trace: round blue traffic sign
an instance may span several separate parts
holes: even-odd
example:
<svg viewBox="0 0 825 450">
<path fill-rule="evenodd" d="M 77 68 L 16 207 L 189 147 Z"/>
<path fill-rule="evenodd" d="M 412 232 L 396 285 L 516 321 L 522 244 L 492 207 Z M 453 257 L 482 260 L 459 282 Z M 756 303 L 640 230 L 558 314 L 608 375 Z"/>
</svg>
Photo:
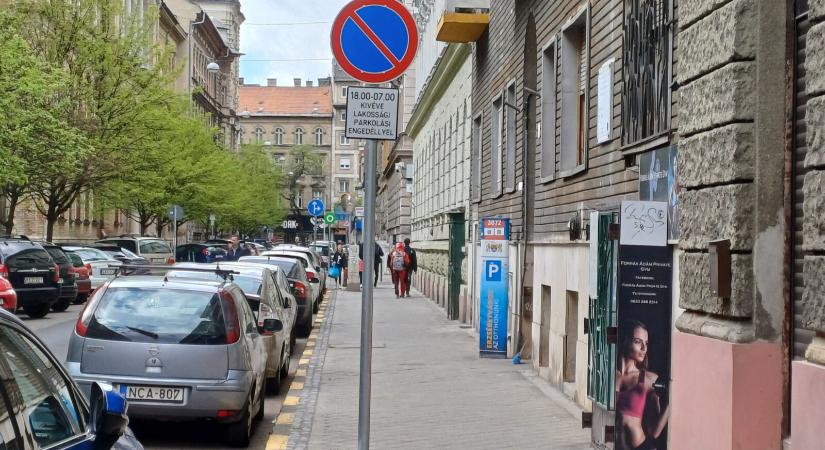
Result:
<svg viewBox="0 0 825 450">
<path fill-rule="evenodd" d="M 317 217 L 323 216 L 325 211 L 325 205 L 321 199 L 314 199 L 307 204 L 307 209 L 310 215 Z"/>
<path fill-rule="evenodd" d="M 415 21 L 405 6 L 396 0 L 355 0 L 345 6 L 334 21 L 331 36 L 332 51 L 338 63 L 348 74 L 361 81 L 372 83 L 383 83 L 399 77 L 410 65 L 414 59 L 418 44 L 418 36 Z"/>
</svg>

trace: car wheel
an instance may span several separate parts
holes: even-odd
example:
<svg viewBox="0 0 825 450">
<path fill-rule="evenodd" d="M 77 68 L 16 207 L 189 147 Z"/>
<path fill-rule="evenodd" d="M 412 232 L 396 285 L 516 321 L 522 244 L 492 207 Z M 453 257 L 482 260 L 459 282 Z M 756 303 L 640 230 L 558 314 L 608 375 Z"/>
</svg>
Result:
<svg viewBox="0 0 825 450">
<path fill-rule="evenodd" d="M 282 373 L 280 369 L 276 373 L 275 377 L 267 379 L 266 387 L 267 391 L 267 394 L 272 395 L 276 395 L 280 393 L 280 388 L 282 381 Z"/>
<path fill-rule="evenodd" d="M 55 303 L 51 306 L 51 309 L 56 312 L 62 312 L 67 310 L 72 303 L 72 299 L 70 298 L 63 298 L 65 299 L 60 299 Z"/>
<path fill-rule="evenodd" d="M 38 305 L 27 306 L 23 307 L 24 312 L 31 318 L 37 319 L 45 317 L 48 313 L 51 307 L 47 304 L 40 304 Z"/>
<path fill-rule="evenodd" d="M 312 316 L 311 314 L 299 324 L 298 328 L 299 336 L 302 337 L 307 337 L 311 333 L 312 327 Z"/>
<path fill-rule="evenodd" d="M 265 410 L 265 394 L 268 387 L 268 382 L 264 377 L 264 385 L 260 391 L 259 400 L 259 406 L 256 414 L 254 417 L 254 421 L 260 421 L 264 418 Z"/>
<path fill-rule="evenodd" d="M 239 421 L 227 425 L 226 432 L 226 440 L 229 445 L 235 447 L 247 447 L 250 442 L 252 423 L 252 419 L 250 410 L 253 407 L 252 394 L 251 392 L 243 414 Z"/>
<path fill-rule="evenodd" d="M 313 305 L 313 313 L 317 314 L 319 310 L 320 304 L 320 303 L 316 298 L 316 300 Z"/>
<path fill-rule="evenodd" d="M 295 345 L 297 340 L 296 331 L 295 332 L 294 328 L 290 334 L 290 342 L 289 346 L 290 352 L 290 356 L 294 351 Z"/>
<path fill-rule="evenodd" d="M 280 372 L 279 378 L 283 379 L 287 379 L 289 375 L 290 360 L 290 356 L 291 355 L 287 354 L 284 357 L 284 361 L 279 372 Z"/>
<path fill-rule="evenodd" d="M 85 303 L 88 299 L 88 294 L 79 294 L 75 299 L 73 303 L 77 305 Z"/>
</svg>

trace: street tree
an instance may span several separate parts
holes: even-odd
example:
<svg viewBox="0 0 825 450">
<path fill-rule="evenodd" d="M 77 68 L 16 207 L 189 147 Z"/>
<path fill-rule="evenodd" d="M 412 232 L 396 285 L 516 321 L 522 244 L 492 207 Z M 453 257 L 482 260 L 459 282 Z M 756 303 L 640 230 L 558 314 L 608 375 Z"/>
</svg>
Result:
<svg viewBox="0 0 825 450">
<path fill-rule="evenodd" d="M 66 171 L 72 171 L 79 160 L 83 158 L 88 149 L 83 135 L 65 120 L 65 103 L 57 94 L 65 85 L 64 71 L 49 64 L 33 55 L 29 44 L 20 36 L 14 16 L 0 11 L 0 93 L 0 151 L 0 197 L 5 198 L 7 211 L 4 217 L 0 216 L 0 223 L 6 234 L 11 234 L 14 227 L 14 218 L 17 207 L 30 191 L 31 186 L 41 183 Z"/>
<path fill-rule="evenodd" d="M 284 165 L 282 166 L 283 180 L 281 194 L 282 198 L 286 201 L 293 214 L 301 215 L 301 207 L 297 204 L 296 199 L 303 188 L 302 182 L 306 176 L 323 176 L 324 172 L 324 156 L 314 151 L 313 147 L 309 145 L 297 145 L 290 149 Z"/>
<path fill-rule="evenodd" d="M 67 104 L 66 121 L 81 132 L 88 148 L 74 166 L 67 167 L 54 177 L 30 184 L 35 203 L 47 222 L 46 238 L 51 240 L 55 221 L 70 208 L 80 193 L 96 189 L 132 170 L 140 161 L 146 147 L 151 146 L 159 126 L 157 107 L 171 101 L 167 88 L 174 77 L 174 70 L 166 65 L 170 50 L 154 42 L 154 27 L 158 11 L 152 8 L 143 16 L 125 14 L 122 0 L 77 0 L 70 2 L 42 0 L 14 3 L 15 11 L 25 17 L 21 29 L 35 56 L 53 66 L 64 68 L 66 82 L 56 95 Z"/>
</svg>

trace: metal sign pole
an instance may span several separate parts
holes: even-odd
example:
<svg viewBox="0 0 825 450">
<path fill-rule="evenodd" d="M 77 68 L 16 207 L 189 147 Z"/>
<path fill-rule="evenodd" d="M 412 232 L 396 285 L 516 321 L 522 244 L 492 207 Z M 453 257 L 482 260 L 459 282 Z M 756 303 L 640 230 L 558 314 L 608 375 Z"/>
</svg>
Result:
<svg viewBox="0 0 825 450">
<path fill-rule="evenodd" d="M 175 253 L 177 250 L 177 237 L 178 239 L 177 232 L 177 209 L 174 205 L 173 208 L 173 225 L 174 235 L 173 244 L 175 249 Z"/>
<path fill-rule="evenodd" d="M 361 334 L 360 369 L 358 446 L 359 450 L 369 450 L 369 445 L 372 349 L 373 313 L 373 271 L 375 256 L 375 242 L 374 238 L 375 216 L 377 140 L 369 139 L 366 144 L 365 188 L 366 192 L 365 205 L 364 244 L 364 261 L 365 269 L 363 273 Z"/>
</svg>

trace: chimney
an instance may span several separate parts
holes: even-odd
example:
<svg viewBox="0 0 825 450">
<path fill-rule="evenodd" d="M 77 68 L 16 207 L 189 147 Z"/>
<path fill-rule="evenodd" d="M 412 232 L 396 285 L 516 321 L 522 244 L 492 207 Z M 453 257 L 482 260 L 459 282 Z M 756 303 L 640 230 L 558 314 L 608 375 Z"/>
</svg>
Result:
<svg viewBox="0 0 825 450">
<path fill-rule="evenodd" d="M 300 87 L 301 85 L 301 78 L 294 78 L 294 86 L 296 87 Z"/>
<path fill-rule="evenodd" d="M 239 85 L 244 85 L 244 77 L 239 77 L 238 81 L 239 83 Z"/>
<path fill-rule="evenodd" d="M 277 86 L 277 79 L 275 78 L 267 78 L 267 86 L 269 87 L 273 87 Z"/>
<path fill-rule="evenodd" d="M 313 87 L 313 81 L 309 80 L 307 80 L 306 83 L 306 87 Z"/>
<path fill-rule="evenodd" d="M 331 79 L 330 77 L 327 77 L 323 78 L 319 78 L 318 81 L 318 85 L 319 87 L 326 86 L 330 86 L 331 84 Z"/>
</svg>

